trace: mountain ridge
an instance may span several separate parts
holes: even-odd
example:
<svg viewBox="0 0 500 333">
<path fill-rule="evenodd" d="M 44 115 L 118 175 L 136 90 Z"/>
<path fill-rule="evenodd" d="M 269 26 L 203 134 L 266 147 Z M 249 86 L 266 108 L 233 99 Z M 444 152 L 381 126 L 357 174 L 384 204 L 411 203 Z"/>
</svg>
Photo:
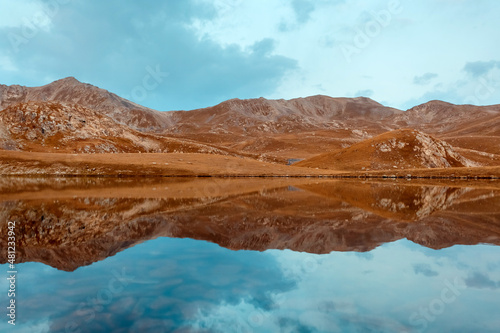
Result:
<svg viewBox="0 0 500 333">
<path fill-rule="evenodd" d="M 55 102 L 70 108 L 77 105 L 88 109 L 89 122 L 96 118 L 94 111 L 112 119 L 119 125 L 126 126 L 132 130 L 157 136 L 159 140 L 179 140 L 211 147 L 223 151 L 237 152 L 247 156 L 251 155 L 258 159 L 283 163 L 291 159 L 296 160 L 306 159 L 327 152 L 338 151 L 380 134 L 405 128 L 411 128 L 432 135 L 457 147 L 489 154 L 500 154 L 500 149 L 497 143 L 500 138 L 500 105 L 483 106 L 457 105 L 437 100 L 429 101 L 404 111 L 385 106 L 367 97 L 348 98 L 319 95 L 289 99 L 231 99 L 209 107 L 194 110 L 161 112 L 138 105 L 106 90 L 80 81 L 73 77 L 67 77 L 39 87 L 10 86 L 0 85 L 0 114 L 9 108 L 23 108 L 26 103 L 38 102 L 43 110 L 42 104 Z M 0 145 L 5 149 L 13 149 L 16 145 L 9 139 L 14 135 L 11 131 L 12 126 L 0 123 Z M 101 131 L 107 130 L 103 124 Z"/>
</svg>

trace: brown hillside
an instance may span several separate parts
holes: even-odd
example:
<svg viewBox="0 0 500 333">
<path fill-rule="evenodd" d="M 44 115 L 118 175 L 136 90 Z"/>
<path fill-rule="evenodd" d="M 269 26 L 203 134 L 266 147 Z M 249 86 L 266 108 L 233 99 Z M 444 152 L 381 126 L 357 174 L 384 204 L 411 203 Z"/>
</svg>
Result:
<svg viewBox="0 0 500 333">
<path fill-rule="evenodd" d="M 214 133 L 237 128 L 239 132 L 247 133 L 256 131 L 263 132 L 285 133 L 297 128 L 339 128 L 347 120 L 360 118 L 366 121 L 379 121 L 402 112 L 398 110 L 384 106 L 368 98 L 361 97 L 355 98 L 334 98 L 321 95 L 308 97 L 289 100 L 268 100 L 263 98 L 242 100 L 238 99 L 229 100 L 212 107 L 189 111 L 178 111 L 168 113 L 172 124 L 175 124 L 175 129 L 169 128 L 170 132 L 188 131 L 200 128 L 204 128 Z"/>
<path fill-rule="evenodd" d="M 350 171 L 371 170 L 405 169 L 422 168 L 438 168 L 479 166 L 478 164 L 461 156 L 447 143 L 421 132 L 410 129 L 404 129 L 385 133 L 370 139 L 365 140 L 350 147 L 339 151 L 323 154 L 294 164 L 297 166 Z"/>
<path fill-rule="evenodd" d="M 425 131 L 427 133 L 450 136 L 478 134 L 485 135 L 500 135 L 500 105 L 483 106 L 465 105 L 456 105 L 441 101 L 434 100 L 414 107 L 401 114 L 397 115 L 393 118 L 394 123 L 401 127 L 409 127 Z"/>
<path fill-rule="evenodd" d="M 72 77 L 68 77 L 40 87 L 28 87 L 16 85 L 8 86 L 0 85 L 0 110 L 11 105 L 33 101 L 48 101 L 59 102 L 65 104 L 76 104 L 93 110 L 108 116 L 120 123 L 125 124 L 131 128 L 143 131 L 152 131 L 157 130 L 168 125 L 165 114 L 161 112 L 147 108 L 127 100 L 105 90 L 89 84 L 82 83 Z"/>
<path fill-rule="evenodd" d="M 171 138 L 167 138 L 139 132 L 118 123 L 109 117 L 97 112 L 78 105 L 66 105 L 54 102 L 31 102 L 12 105 L 0 111 L 0 149 L 47 152 L 100 153 L 109 152 L 119 153 L 128 152 L 179 152 L 227 154 L 229 153 L 206 145 Z"/>
</svg>

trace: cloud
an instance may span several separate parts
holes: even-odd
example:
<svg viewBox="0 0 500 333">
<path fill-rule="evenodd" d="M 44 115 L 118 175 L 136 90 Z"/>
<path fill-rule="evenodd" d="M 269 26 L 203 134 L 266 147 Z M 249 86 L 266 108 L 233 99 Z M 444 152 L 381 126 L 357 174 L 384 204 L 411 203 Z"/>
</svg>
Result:
<svg viewBox="0 0 500 333">
<path fill-rule="evenodd" d="M 415 274 L 421 274 L 428 277 L 433 277 L 439 275 L 439 273 L 431 269 L 430 265 L 426 264 L 415 264 L 413 266 Z"/>
<path fill-rule="evenodd" d="M 0 28 L 5 27 L 21 27 L 27 23 L 34 20 L 36 21 L 41 19 L 45 24 L 47 19 L 46 8 L 42 1 L 35 0 L 19 1 L 14 1 L 0 0 Z"/>
<path fill-rule="evenodd" d="M 293 9 L 298 23 L 302 24 L 307 22 L 310 20 L 311 14 L 315 9 L 315 5 L 311 1 L 307 0 L 293 0 L 292 3 L 292 7 Z"/>
<path fill-rule="evenodd" d="M 169 75 L 159 87 L 137 102 L 162 110 L 205 107 L 233 97 L 296 98 L 319 93 L 332 96 L 349 96 L 360 90 L 374 90 L 372 98 L 398 108 L 407 106 L 406 102 L 420 99 L 427 94 L 455 103 L 461 103 L 477 89 L 481 82 L 457 87 L 463 81 L 481 77 L 499 70 L 497 57 L 499 46 L 491 42 L 500 26 L 495 16 L 500 7 L 500 2 L 483 1 L 472 4 L 462 1 L 456 6 L 450 1 L 401 2 L 402 13 L 389 15 L 391 2 L 303 0 L 277 1 L 210 0 L 123 2 L 115 0 L 96 2 L 83 1 L 41 0 L 12 1 L 0 0 L 0 47 L 2 54 L 12 59 L 12 71 L 0 68 L 1 84 L 41 85 L 65 76 L 72 76 L 122 95 L 130 95 L 133 88 L 141 84 L 148 66 L 154 68 L 158 65 Z M 342 44 L 353 43 L 355 39 L 362 44 L 350 64 L 346 62 L 341 49 Z M 487 98 L 477 98 L 481 104 L 497 104 L 500 98 L 498 91 Z M 262 41 L 267 41 L 267 51 L 259 53 L 252 48 Z M 12 34 L 18 35 L 19 52 L 12 52 Z M 437 79 L 421 77 L 426 73 L 439 73 L 440 87 L 435 86 Z M 37 22 L 35 29 L 26 29 L 26 21 Z M 414 51 L 433 49 L 432 56 Z"/>
<path fill-rule="evenodd" d="M 315 329 L 302 324 L 299 320 L 290 318 L 280 318 L 278 321 L 280 329 L 281 332 L 288 331 L 300 333 L 310 333 L 316 331 Z"/>
<path fill-rule="evenodd" d="M 478 61 L 476 62 L 467 62 L 464 66 L 462 71 L 457 71 L 457 75 L 454 80 L 450 80 L 447 82 L 433 85 L 426 90 L 419 97 L 413 98 L 402 103 L 403 107 L 410 108 L 420 104 L 425 103 L 431 100 L 441 100 L 456 104 L 491 105 L 498 104 L 500 100 L 500 61 L 492 61 L 486 62 Z"/>
<path fill-rule="evenodd" d="M 500 288 L 500 282 L 496 282 L 491 279 L 486 275 L 478 272 L 475 272 L 475 273 L 471 275 L 467 278 L 465 280 L 467 287 L 482 289 L 496 289 Z"/>
<path fill-rule="evenodd" d="M 196 21 L 209 21 L 218 16 L 215 7 L 209 3 L 195 0 L 137 3 L 130 3 L 125 6 L 119 0 L 102 2 L 74 2 L 59 6 L 51 17 L 51 31 L 39 29 L 27 39 L 21 27 L 0 27 L 0 35 L 7 36 L 14 34 L 20 38 L 20 44 L 13 45 L 11 40 L 5 37 L 0 39 L 0 48 L 11 52 L 12 68 L 23 68 L 24 71 L 2 77 L 13 84 L 41 85 L 62 77 L 73 76 L 82 81 L 91 83 L 121 95 L 130 96 L 134 101 L 159 110 L 188 109 L 209 106 L 234 97 L 247 98 L 265 96 L 273 92 L 287 73 L 298 68 L 296 60 L 275 54 L 275 39 L 264 38 L 248 48 L 234 44 L 222 45 L 205 35 L 200 37 L 191 24 Z M 134 98 L 133 89 L 142 83 L 148 68 L 157 68 L 168 74 L 156 88 L 140 99 Z"/>
<path fill-rule="evenodd" d="M 13 63 L 13 62 L 10 57 L 6 56 L 0 56 L 0 70 L 9 71 L 16 71 L 18 70 Z"/>
<path fill-rule="evenodd" d="M 492 61 L 483 61 L 467 62 L 463 69 L 465 72 L 471 75 L 476 78 L 487 74 L 490 71 L 495 68 L 500 68 L 500 61 L 490 60 Z"/>
<path fill-rule="evenodd" d="M 366 89 L 364 90 L 360 90 L 355 93 L 355 96 L 370 97 L 374 94 L 374 91 L 370 89 Z"/>
<path fill-rule="evenodd" d="M 298 29 L 306 23 L 310 21 L 311 15 L 316 9 L 315 5 L 312 1 L 308 0 L 293 0 L 291 3 L 291 8 L 294 15 L 295 21 L 287 19 L 282 21 L 278 26 L 278 30 L 282 32 L 287 32 Z"/>
<path fill-rule="evenodd" d="M 434 73 L 426 73 L 420 76 L 415 76 L 413 80 L 413 83 L 417 85 L 426 85 L 430 83 L 433 79 L 438 77 L 438 74 Z"/>
<path fill-rule="evenodd" d="M 255 43 L 252 47 L 252 51 L 256 54 L 263 56 L 267 56 L 268 55 L 273 51 L 275 46 L 275 42 L 273 39 L 267 38 L 262 40 Z"/>
</svg>

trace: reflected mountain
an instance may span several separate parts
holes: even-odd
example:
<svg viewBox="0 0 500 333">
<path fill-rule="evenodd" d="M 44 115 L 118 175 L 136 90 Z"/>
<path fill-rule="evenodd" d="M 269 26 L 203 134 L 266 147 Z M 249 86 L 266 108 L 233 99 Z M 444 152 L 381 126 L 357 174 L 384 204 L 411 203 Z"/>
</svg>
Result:
<svg viewBox="0 0 500 333">
<path fill-rule="evenodd" d="M 159 237 L 190 238 L 209 241 L 234 250 L 250 250 L 283 249 L 320 254 L 335 251 L 369 251 L 382 244 L 404 238 L 435 250 L 459 244 L 487 243 L 500 245 L 500 188 L 498 183 L 463 183 L 419 184 L 412 181 L 388 182 L 374 182 L 277 178 L 273 179 L 248 178 L 240 179 L 219 178 L 115 179 L 91 178 L 38 179 L 30 178 L 1 178 L 0 183 L 0 225 L 2 234 L 6 235 L 7 221 L 16 221 L 17 249 L 18 262 L 37 261 L 62 270 L 70 271 L 106 258 L 141 242 Z M 0 247 L 6 249 L 6 239 L 0 239 Z"/>
</svg>

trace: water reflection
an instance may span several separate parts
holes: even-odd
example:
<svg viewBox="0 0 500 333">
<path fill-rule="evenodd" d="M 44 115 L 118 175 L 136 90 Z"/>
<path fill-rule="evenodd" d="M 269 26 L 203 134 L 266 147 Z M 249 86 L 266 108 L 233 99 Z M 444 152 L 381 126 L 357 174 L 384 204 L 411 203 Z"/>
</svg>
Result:
<svg viewBox="0 0 500 333">
<path fill-rule="evenodd" d="M 20 262 L 38 261 L 68 272 L 103 259 L 142 242 L 162 236 L 206 240 L 234 250 L 244 249 L 248 250 L 287 249 L 318 254 L 336 251 L 369 251 L 385 243 L 405 238 L 434 249 L 444 248 L 457 244 L 500 243 L 500 191 L 497 183 L 455 183 L 434 185 L 411 182 L 350 182 L 334 180 L 288 179 L 125 179 L 121 180 L 105 179 L 14 179 L 2 178 L 0 184 L 0 224 L 3 231 L 7 220 L 18 221 L 18 258 Z M 1 239 L 0 244 L 4 249 L 6 239 Z"/>
<path fill-rule="evenodd" d="M 252 332 L 497 332 L 500 324 L 497 319 L 500 295 L 500 247 L 489 245 L 464 246 L 460 244 L 500 243 L 500 188 L 495 182 L 424 184 L 412 182 L 372 182 L 301 179 L 94 179 L 71 178 L 60 179 L 0 178 L 0 227 L 5 235 L 6 221 L 17 220 L 17 259 L 19 295 L 18 323 L 14 330 L 2 320 L 0 331 L 27 332 Z M 0 289 L 7 290 L 7 281 L 0 278 Z M 5 238 L 0 243 L 5 254 Z"/>
<path fill-rule="evenodd" d="M 500 282 L 500 247 L 484 245 L 470 246 L 456 246 L 438 251 L 429 249 L 405 240 L 387 243 L 367 253 L 345 252 L 317 255 L 290 251 L 270 250 L 263 252 L 227 250 L 212 243 L 188 239 L 160 238 L 136 246 L 107 259 L 69 273 L 36 263 L 19 264 L 19 283 L 22 287 L 18 329 L 28 332 L 306 332 L 497 332 Z M 0 330 L 6 329 L 6 323 L 1 321 Z M 2 280 L 0 288 L 7 288 Z"/>
</svg>

